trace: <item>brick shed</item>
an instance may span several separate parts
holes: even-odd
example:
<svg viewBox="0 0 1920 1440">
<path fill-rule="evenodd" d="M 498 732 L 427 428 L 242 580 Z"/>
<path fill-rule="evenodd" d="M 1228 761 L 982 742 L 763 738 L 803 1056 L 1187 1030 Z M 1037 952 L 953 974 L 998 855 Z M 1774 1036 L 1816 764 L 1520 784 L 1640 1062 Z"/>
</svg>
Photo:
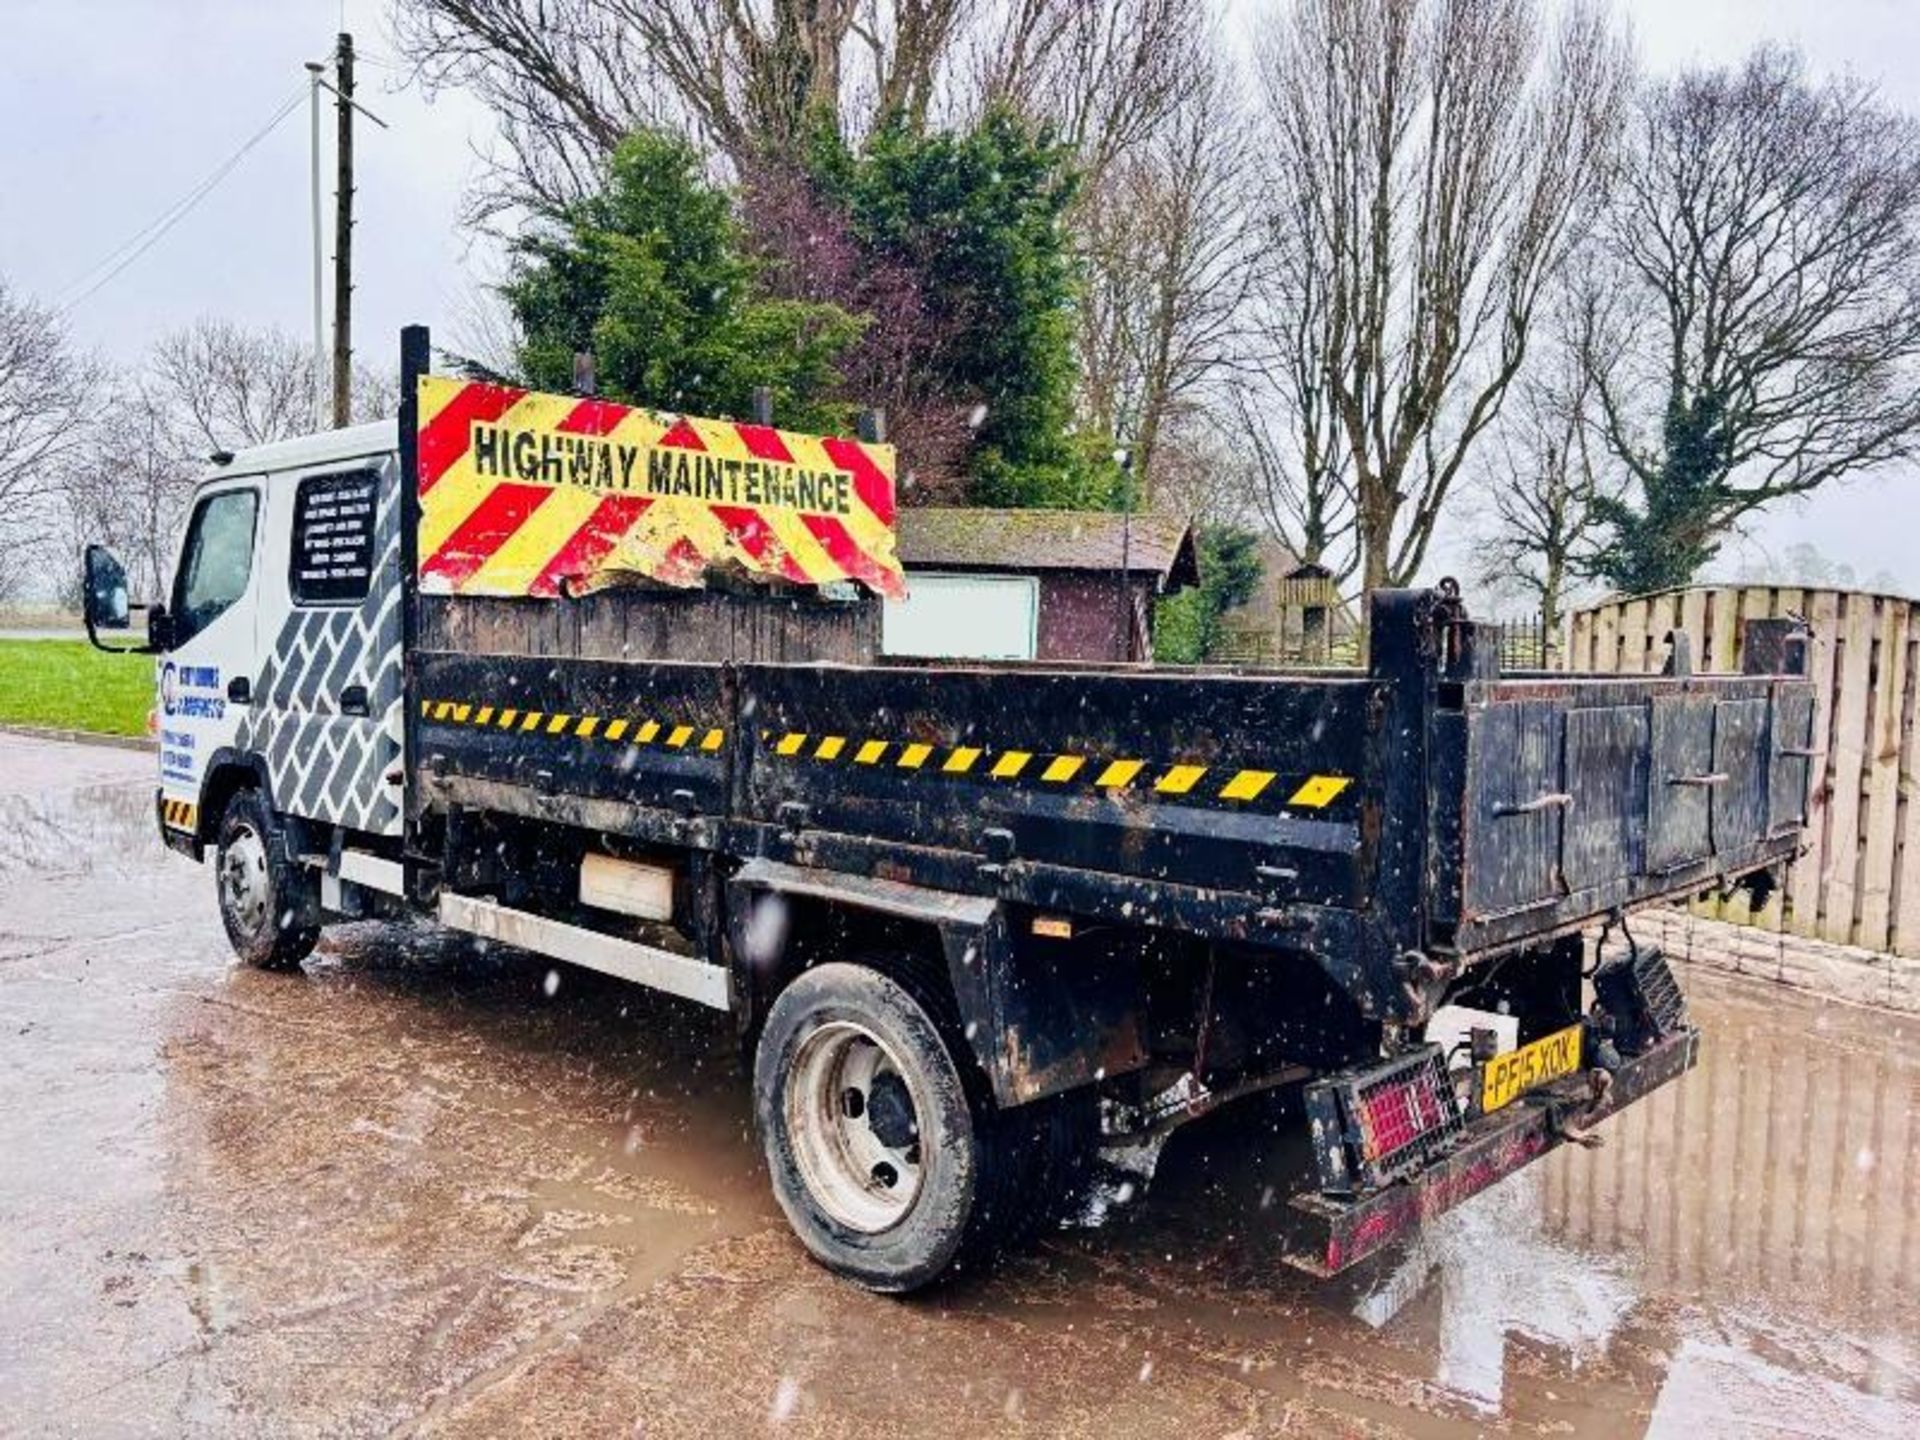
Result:
<svg viewBox="0 0 1920 1440">
<path fill-rule="evenodd" d="M 897 518 L 899 551 L 913 597 L 904 607 L 888 607 L 886 648 L 893 653 L 1097 661 L 1140 661 L 1151 657 L 1152 599 L 1199 582 L 1193 528 L 1185 521 L 1164 516 L 1072 511 L 926 507 L 902 509 Z"/>
</svg>

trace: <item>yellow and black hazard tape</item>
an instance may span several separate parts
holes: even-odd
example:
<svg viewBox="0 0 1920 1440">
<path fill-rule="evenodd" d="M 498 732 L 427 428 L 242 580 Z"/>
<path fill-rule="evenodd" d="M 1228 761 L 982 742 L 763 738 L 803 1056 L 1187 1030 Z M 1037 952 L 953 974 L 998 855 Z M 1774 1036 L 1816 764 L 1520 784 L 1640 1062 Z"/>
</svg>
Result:
<svg viewBox="0 0 1920 1440">
<path fill-rule="evenodd" d="M 774 754 L 787 759 L 868 766 L 922 774 L 1036 784 L 1044 788 L 1090 788 L 1098 793 L 1143 795 L 1175 801 L 1251 804 L 1273 794 L 1276 782 L 1293 785 L 1284 803 L 1291 808 L 1322 810 L 1350 789 L 1351 777 L 1317 773 L 1299 779 L 1259 768 L 1152 762 L 1137 758 L 926 743 L 849 735 L 765 732 L 762 737 Z M 723 728 L 632 716 L 564 713 L 445 700 L 422 700 L 421 715 L 435 722 L 554 737 L 713 752 L 723 749 L 727 735 Z"/>
<path fill-rule="evenodd" d="M 722 728 L 686 724 L 675 721 L 616 715 L 574 714 L 442 700 L 422 700 L 421 716 L 438 722 L 557 737 L 591 739 L 678 750 L 718 751 L 724 746 L 726 734 Z"/>
<path fill-rule="evenodd" d="M 881 767 L 914 772 L 1038 784 L 1044 787 L 1087 787 L 1109 794 L 1134 793 L 1180 801 L 1258 802 L 1281 778 L 1278 772 L 1245 767 L 1219 767 L 1067 752 L 1039 752 L 958 745 L 948 746 L 831 734 L 785 733 L 765 737 L 776 755 L 791 759 Z M 1351 786 L 1351 777 L 1315 773 L 1298 782 L 1285 800 L 1287 806 L 1317 810 L 1327 807 Z"/>
<path fill-rule="evenodd" d="M 197 805 L 193 802 L 170 799 L 162 799 L 162 816 L 164 827 L 191 833 L 196 832 L 197 812 Z"/>
</svg>

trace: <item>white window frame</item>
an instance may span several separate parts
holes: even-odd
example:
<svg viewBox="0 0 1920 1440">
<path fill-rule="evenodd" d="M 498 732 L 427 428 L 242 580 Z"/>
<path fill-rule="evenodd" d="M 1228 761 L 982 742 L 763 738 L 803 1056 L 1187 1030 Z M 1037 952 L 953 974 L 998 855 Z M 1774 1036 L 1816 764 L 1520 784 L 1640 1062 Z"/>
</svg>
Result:
<svg viewBox="0 0 1920 1440">
<path fill-rule="evenodd" d="M 895 610 L 891 601 L 882 616 L 882 654 L 905 659 L 932 659 L 1029 660 L 1038 658 L 1038 633 L 1042 598 L 1041 577 L 1030 574 L 970 571 L 907 570 L 906 577 L 910 597 L 915 585 L 930 581 L 955 581 L 978 585 L 983 583 L 1021 587 L 1030 598 L 1025 639 L 1025 654 L 1021 656 L 962 654 L 933 656 L 914 654 L 894 649 L 887 636 L 887 619 Z"/>
</svg>

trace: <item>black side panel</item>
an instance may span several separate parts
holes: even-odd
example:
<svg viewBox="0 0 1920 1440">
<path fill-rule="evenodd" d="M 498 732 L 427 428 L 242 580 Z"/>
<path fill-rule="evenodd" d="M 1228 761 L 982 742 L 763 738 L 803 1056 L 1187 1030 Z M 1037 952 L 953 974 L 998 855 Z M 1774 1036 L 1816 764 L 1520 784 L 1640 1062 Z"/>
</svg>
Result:
<svg viewBox="0 0 1920 1440">
<path fill-rule="evenodd" d="M 990 889 L 1007 865 L 1022 862 L 1289 902 L 1362 905 L 1360 810 L 1372 784 L 1366 773 L 1367 683 L 928 669 L 648 664 L 426 652 L 418 658 L 421 760 L 430 773 L 517 785 L 534 792 L 756 824 L 792 843 L 804 834 L 815 850 L 838 836 L 970 859 Z"/>
<path fill-rule="evenodd" d="M 739 741 L 729 728 L 725 671 L 719 666 L 540 660 L 514 657 L 425 654 L 418 659 L 418 721 L 423 764 L 461 775 L 519 785 L 544 793 L 613 800 L 679 814 L 723 815 L 727 810 L 726 752 Z"/>
<path fill-rule="evenodd" d="M 1716 853 L 1738 853 L 1762 839 L 1767 824 L 1770 754 L 1766 743 L 1769 702 L 1764 698 L 1718 703 L 1714 712 L 1713 773 L 1727 777 L 1711 789 L 1713 842 Z"/>
<path fill-rule="evenodd" d="M 1639 874 L 1644 867 L 1644 822 L 1650 721 L 1645 705 L 1572 709 L 1566 715 L 1565 772 L 1572 801 L 1565 822 L 1563 869 L 1569 889 L 1576 892 L 1605 883 L 1618 876 Z"/>
<path fill-rule="evenodd" d="M 1488 950 L 1664 895 L 1694 890 L 1788 857 L 1803 793 L 1805 760 L 1781 754 L 1771 732 L 1804 733 L 1812 693 L 1805 681 L 1733 676 L 1542 676 L 1465 687 L 1469 761 L 1464 785 L 1456 787 L 1441 764 L 1429 773 L 1444 784 L 1432 826 L 1437 864 L 1456 829 L 1441 811 L 1456 804 L 1464 820 L 1464 899 L 1451 938 L 1461 952 Z M 1431 880 L 1431 917 L 1443 927 L 1453 914 L 1452 896 L 1439 878 Z M 1767 828 L 1775 793 L 1786 817 Z M 1450 733 L 1442 715 L 1429 723 L 1436 738 Z M 1775 703 L 1792 708 L 1778 722 L 1770 718 Z"/>
<path fill-rule="evenodd" d="M 742 818 L 777 824 L 796 814 L 805 829 L 978 854 L 988 863 L 1024 861 L 1348 907 L 1360 904 L 1360 812 L 1370 783 L 1364 773 L 1368 685 L 1358 681 L 1255 681 L 1212 677 L 888 668 L 744 667 L 740 700 L 754 727 L 738 758 L 745 767 Z"/>
<path fill-rule="evenodd" d="M 1711 847 L 1711 787 L 1703 782 L 1712 772 L 1714 750 L 1713 731 L 1715 703 L 1711 696 L 1682 695 L 1656 698 L 1652 703 L 1651 725 L 1652 751 L 1650 780 L 1647 869 L 1654 874 L 1677 869 L 1707 857 Z"/>
<path fill-rule="evenodd" d="M 1770 749 L 1769 834 L 1798 829 L 1805 820 L 1814 716 L 1814 699 L 1805 686 L 1781 686 L 1775 692 L 1772 737 Z"/>
<path fill-rule="evenodd" d="M 1468 914 L 1490 916 L 1525 908 L 1556 896 L 1564 808 L 1551 800 L 1561 789 L 1558 704 L 1550 701 L 1523 701 L 1489 706 L 1470 731 L 1465 895 Z"/>
</svg>

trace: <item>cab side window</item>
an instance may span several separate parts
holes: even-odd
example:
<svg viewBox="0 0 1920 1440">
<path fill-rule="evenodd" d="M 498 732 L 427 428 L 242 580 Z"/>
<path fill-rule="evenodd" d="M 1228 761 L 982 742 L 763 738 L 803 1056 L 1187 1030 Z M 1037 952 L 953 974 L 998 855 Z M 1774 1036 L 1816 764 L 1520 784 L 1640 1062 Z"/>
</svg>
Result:
<svg viewBox="0 0 1920 1440">
<path fill-rule="evenodd" d="M 302 479 L 296 492 L 288 585 L 294 602 L 299 605 L 358 604 L 368 595 L 371 581 L 379 476 L 372 470 Z"/>
<path fill-rule="evenodd" d="M 251 570 L 258 499 L 253 490 L 229 490 L 208 497 L 195 507 L 175 588 L 173 645 L 179 646 L 196 635 L 243 596 Z"/>
</svg>

